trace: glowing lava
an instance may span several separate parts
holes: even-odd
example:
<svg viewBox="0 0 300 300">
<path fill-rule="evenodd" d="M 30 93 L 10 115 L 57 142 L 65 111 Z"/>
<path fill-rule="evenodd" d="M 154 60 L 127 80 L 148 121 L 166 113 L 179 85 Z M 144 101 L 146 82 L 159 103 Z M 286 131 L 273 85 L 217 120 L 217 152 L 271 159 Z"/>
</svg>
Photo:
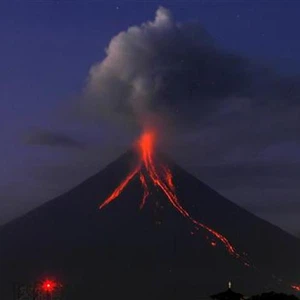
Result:
<svg viewBox="0 0 300 300">
<path fill-rule="evenodd" d="M 124 189 L 132 179 L 139 171 L 140 170 L 140 166 L 138 166 L 131 172 L 127 175 L 127 176 L 114 191 L 100 206 L 100 210 L 102 208 L 114 200 L 121 194 Z"/>
<path fill-rule="evenodd" d="M 156 165 L 154 161 L 154 152 L 156 137 L 155 132 L 149 129 L 142 134 L 136 145 L 140 156 L 140 160 L 136 168 L 132 170 L 113 192 L 100 206 L 100 209 L 106 206 L 118 197 L 133 178 L 139 174 L 139 178 L 144 191 L 144 192 L 140 208 L 143 208 L 149 195 L 149 190 L 146 178 L 155 186 L 159 188 L 164 194 L 175 209 L 183 216 L 190 220 L 192 224 L 194 224 L 196 228 L 201 227 L 207 231 L 216 239 L 222 243 L 230 254 L 237 258 L 241 258 L 241 256 L 227 238 L 218 232 L 204 224 L 194 219 L 184 207 L 180 203 L 175 191 L 176 189 L 173 180 L 173 176 L 171 171 L 166 165 Z M 213 240 L 210 244 L 214 247 L 216 246 L 216 241 Z M 249 266 L 249 263 L 244 262 L 245 266 Z"/>
<path fill-rule="evenodd" d="M 300 292 L 300 285 L 291 285 L 291 288 L 295 290 L 296 291 Z"/>
<path fill-rule="evenodd" d="M 146 200 L 150 193 L 149 192 L 148 186 L 146 180 L 146 179 L 142 172 L 140 172 L 140 180 L 144 190 L 144 192 L 142 200 L 140 207 L 142 209 L 145 204 Z"/>
</svg>

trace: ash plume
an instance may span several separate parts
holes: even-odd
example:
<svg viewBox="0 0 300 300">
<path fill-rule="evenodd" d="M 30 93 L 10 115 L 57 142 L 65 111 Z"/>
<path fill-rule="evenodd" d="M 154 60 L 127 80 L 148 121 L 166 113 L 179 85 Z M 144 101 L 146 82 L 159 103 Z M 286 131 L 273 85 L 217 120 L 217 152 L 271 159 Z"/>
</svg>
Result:
<svg viewBox="0 0 300 300">
<path fill-rule="evenodd" d="M 188 23 L 184 24 L 176 23 L 168 9 L 159 6 L 154 20 L 130 28 L 113 37 L 106 50 L 106 56 L 104 60 L 92 66 L 84 93 L 85 111 L 96 118 L 100 116 L 109 119 L 126 121 L 128 126 L 144 124 L 146 118 L 151 121 L 154 115 L 156 119 L 167 119 L 172 120 L 172 124 L 180 127 L 192 125 L 202 116 L 215 110 L 225 98 L 243 96 L 247 96 L 247 89 L 252 79 L 249 61 L 237 55 L 231 54 L 219 48 L 206 30 L 197 23 Z"/>
</svg>

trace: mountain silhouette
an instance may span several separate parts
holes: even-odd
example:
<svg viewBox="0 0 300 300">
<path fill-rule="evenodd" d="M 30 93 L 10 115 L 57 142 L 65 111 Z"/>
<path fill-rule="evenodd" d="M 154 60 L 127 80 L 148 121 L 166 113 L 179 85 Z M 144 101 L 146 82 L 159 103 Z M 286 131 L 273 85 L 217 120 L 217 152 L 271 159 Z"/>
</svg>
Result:
<svg viewBox="0 0 300 300">
<path fill-rule="evenodd" d="M 150 195 L 143 209 L 139 207 L 144 193 L 138 176 L 131 181 L 118 198 L 100 210 L 99 206 L 108 196 L 134 166 L 137 160 L 136 151 L 130 150 L 102 170 L 73 189 L 5 225 L 0 228 L 0 300 L 12 299 L 12 286 L 14 282 L 27 283 L 49 276 L 54 276 L 63 283 L 67 299 L 116 299 L 121 297 L 128 299 L 195 299 L 222 290 L 229 280 L 233 281 L 236 288 L 245 294 L 252 294 L 272 290 L 292 292 L 289 288 L 290 284 L 300 282 L 300 241 L 277 227 L 259 218 L 225 198 L 216 192 L 163 155 L 158 158 L 172 170 L 177 195 L 183 207 L 196 219 L 224 235 L 241 253 L 246 252 L 251 263 L 250 267 L 245 266 L 242 262 L 229 254 L 221 243 L 211 247 L 209 233 L 203 229 L 195 230 L 195 226 L 174 209 L 163 193 L 150 185 Z"/>
</svg>

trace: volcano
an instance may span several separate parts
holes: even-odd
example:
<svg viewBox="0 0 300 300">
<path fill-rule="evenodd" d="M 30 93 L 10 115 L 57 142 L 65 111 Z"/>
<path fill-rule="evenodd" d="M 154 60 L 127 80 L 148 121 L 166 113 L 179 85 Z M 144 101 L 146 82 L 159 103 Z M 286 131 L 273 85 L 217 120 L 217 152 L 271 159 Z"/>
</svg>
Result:
<svg viewBox="0 0 300 300">
<path fill-rule="evenodd" d="M 290 293 L 298 288 L 297 282 L 300 282 L 300 241 L 282 230 L 248 212 L 219 194 L 180 167 L 165 155 L 149 151 L 149 136 L 144 136 L 143 142 L 138 145 L 143 151 L 137 151 L 135 146 L 103 170 L 68 192 L 50 201 L 0 228 L 0 299 L 12 299 L 12 287 L 15 282 L 26 284 L 48 276 L 53 276 L 63 283 L 67 299 L 116 299 L 120 297 L 136 299 L 196 299 L 213 293 L 222 289 L 230 279 L 244 294 L 260 293 L 271 289 Z"/>
</svg>

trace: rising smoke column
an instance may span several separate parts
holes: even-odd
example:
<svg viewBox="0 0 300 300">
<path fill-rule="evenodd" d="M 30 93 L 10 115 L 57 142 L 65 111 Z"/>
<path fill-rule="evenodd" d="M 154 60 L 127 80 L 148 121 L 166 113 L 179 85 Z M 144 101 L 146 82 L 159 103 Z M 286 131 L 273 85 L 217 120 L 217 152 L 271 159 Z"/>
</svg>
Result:
<svg viewBox="0 0 300 300">
<path fill-rule="evenodd" d="M 184 128 L 193 125 L 199 121 L 199 116 L 205 116 L 220 105 L 226 97 L 242 95 L 250 84 L 249 62 L 240 56 L 229 53 L 218 47 L 205 29 L 199 23 L 177 23 L 169 10 L 159 6 L 154 20 L 144 23 L 139 26 L 133 26 L 121 32 L 112 38 L 106 50 L 106 56 L 104 60 L 91 67 L 84 95 L 85 105 L 81 106 L 91 116 L 97 118 L 102 117 L 111 122 L 122 121 L 127 127 L 132 124 L 137 126 L 139 130 L 145 126 L 144 122 L 145 116 L 153 116 L 171 119 L 173 126 Z"/>
</svg>

